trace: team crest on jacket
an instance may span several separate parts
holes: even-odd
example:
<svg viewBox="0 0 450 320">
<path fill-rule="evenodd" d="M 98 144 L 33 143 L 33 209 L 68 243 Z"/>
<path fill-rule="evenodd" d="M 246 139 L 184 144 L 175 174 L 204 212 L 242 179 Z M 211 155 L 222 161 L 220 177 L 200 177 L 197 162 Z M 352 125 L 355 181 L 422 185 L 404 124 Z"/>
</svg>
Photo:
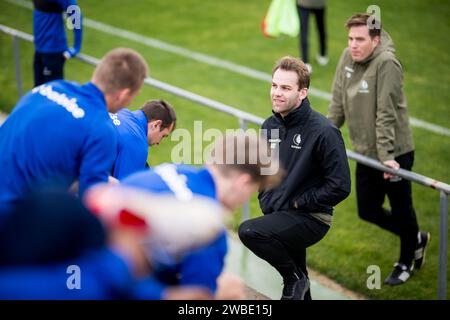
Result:
<svg viewBox="0 0 450 320">
<path fill-rule="evenodd" d="M 367 81 L 363 80 L 362 80 L 360 84 L 360 87 L 359 92 L 362 93 L 369 93 L 368 86 L 369 88 Z"/>
<path fill-rule="evenodd" d="M 291 148 L 300 149 L 301 149 L 300 142 L 301 144 L 302 138 L 301 140 L 301 135 L 299 134 L 295 134 L 293 138 L 293 145 L 292 143 Z"/>
</svg>

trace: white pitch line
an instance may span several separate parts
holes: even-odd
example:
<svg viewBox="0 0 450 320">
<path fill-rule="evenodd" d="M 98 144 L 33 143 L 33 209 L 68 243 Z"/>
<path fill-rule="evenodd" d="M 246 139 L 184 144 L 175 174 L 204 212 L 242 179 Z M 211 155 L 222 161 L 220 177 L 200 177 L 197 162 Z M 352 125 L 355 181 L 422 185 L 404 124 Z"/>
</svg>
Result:
<svg viewBox="0 0 450 320">
<path fill-rule="evenodd" d="M 145 36 L 84 17 L 82 22 L 85 26 L 96 30 L 102 32 L 128 40 L 131 40 L 147 46 L 168 52 L 207 64 L 218 67 L 259 80 L 271 82 L 271 74 L 263 72 L 244 66 L 194 51 L 170 44 L 157 39 Z M 438 134 L 450 137 L 450 129 L 431 123 L 412 117 L 410 117 L 410 124 L 415 127 L 421 128 Z M 327 92 L 311 87 L 309 91 L 311 95 L 325 100 L 330 101 L 332 96 L 331 93 Z M 32 3 L 24 0 L 3 0 L 28 9 L 33 9 Z"/>
</svg>

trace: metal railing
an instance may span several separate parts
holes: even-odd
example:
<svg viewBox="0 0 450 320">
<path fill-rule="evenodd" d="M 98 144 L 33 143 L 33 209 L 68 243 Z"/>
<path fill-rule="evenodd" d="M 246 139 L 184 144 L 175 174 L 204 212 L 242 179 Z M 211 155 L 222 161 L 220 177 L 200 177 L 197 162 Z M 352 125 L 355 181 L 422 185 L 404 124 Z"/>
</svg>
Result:
<svg viewBox="0 0 450 320">
<path fill-rule="evenodd" d="M 448 197 L 450 193 L 450 185 L 410 171 L 402 169 L 395 170 L 384 166 L 380 162 L 347 149 L 347 154 L 348 158 L 362 164 L 378 170 L 391 173 L 416 183 L 436 190 L 440 192 L 440 222 L 439 255 L 438 288 L 437 298 L 442 300 L 446 299 L 446 281 L 447 259 L 448 219 Z M 152 78 L 146 78 L 144 82 L 145 84 L 202 105 L 235 117 L 239 120 L 239 127 L 245 130 L 247 127 L 247 123 L 253 123 L 257 125 L 261 125 L 265 119 L 254 115 L 185 90 L 160 81 Z M 11 35 L 13 40 L 13 51 L 15 66 L 15 73 L 18 95 L 23 96 L 20 64 L 20 54 L 19 39 L 31 42 L 33 42 L 33 36 L 15 29 L 0 24 L 0 31 L 7 34 Z M 96 66 L 100 60 L 84 54 L 80 54 L 75 57 L 81 61 Z M 249 206 L 247 202 L 243 209 L 243 219 L 249 218 Z"/>
</svg>

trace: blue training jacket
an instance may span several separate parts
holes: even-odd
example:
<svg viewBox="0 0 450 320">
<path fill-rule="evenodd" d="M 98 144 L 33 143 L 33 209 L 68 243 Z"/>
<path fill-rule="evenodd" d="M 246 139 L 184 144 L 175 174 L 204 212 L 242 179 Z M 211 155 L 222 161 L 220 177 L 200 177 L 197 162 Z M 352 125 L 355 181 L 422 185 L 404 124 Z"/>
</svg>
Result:
<svg viewBox="0 0 450 320">
<path fill-rule="evenodd" d="M 146 165 L 148 154 L 148 147 L 147 137 L 148 125 L 146 116 L 142 110 L 133 111 L 133 112 L 127 109 L 123 109 L 115 114 L 110 114 L 118 133 L 118 152 L 114 164 L 112 176 L 120 180 L 131 174 L 144 169 Z"/>
<path fill-rule="evenodd" d="M 34 0 L 33 21 L 33 27 L 35 50 L 41 53 L 52 53 L 63 52 L 68 50 L 71 56 L 73 56 L 80 52 L 82 41 L 82 18 L 80 9 L 77 11 L 71 10 L 70 6 L 78 5 L 76 0 Z M 75 14 L 80 14 L 79 19 L 79 28 L 73 28 L 74 40 L 73 48 L 69 49 L 67 43 L 67 39 L 65 31 L 65 24 L 66 20 L 62 17 L 65 12 L 69 21 L 75 21 Z"/>
<path fill-rule="evenodd" d="M 117 151 L 117 133 L 109 117 L 103 93 L 91 82 L 82 85 L 62 80 L 57 80 L 38 86 L 21 98 L 11 114 L 0 128 L 0 221 L 3 213 L 9 211 L 13 203 L 36 186 L 48 184 L 57 185 L 63 188 L 68 188 L 76 179 L 79 183 L 79 192 L 81 196 L 92 183 L 107 182 Z"/>
<path fill-rule="evenodd" d="M 83 299 L 153 299 L 157 300 L 162 299 L 163 292 L 165 287 L 152 278 L 145 278 L 137 281 L 130 272 L 129 267 L 122 257 L 109 249 L 105 249 L 88 252 L 78 258 L 62 263 L 47 265 L 17 266 L 0 267 L 0 300 L 5 299 Z"/>
<path fill-rule="evenodd" d="M 205 168 L 197 168 L 192 166 L 168 164 L 164 164 L 154 168 L 153 170 L 147 170 L 136 173 L 126 178 L 122 182 L 123 185 L 145 189 L 155 193 L 173 193 L 177 198 L 184 199 L 190 195 L 195 194 L 208 197 L 217 201 L 216 189 L 214 180 L 209 171 Z M 180 264 L 170 269 L 174 272 L 178 273 L 182 276 L 179 280 L 179 285 L 201 285 L 207 287 L 214 293 L 216 289 L 216 281 L 223 269 L 225 256 L 227 252 L 227 243 L 226 232 L 225 229 L 216 240 L 190 253 L 183 258 Z"/>
</svg>

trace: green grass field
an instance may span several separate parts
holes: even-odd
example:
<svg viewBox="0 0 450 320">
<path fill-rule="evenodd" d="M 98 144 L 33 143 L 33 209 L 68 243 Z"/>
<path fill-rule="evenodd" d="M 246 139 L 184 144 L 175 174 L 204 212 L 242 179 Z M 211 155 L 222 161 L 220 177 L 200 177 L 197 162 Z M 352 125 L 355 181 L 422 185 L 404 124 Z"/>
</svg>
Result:
<svg viewBox="0 0 450 320">
<path fill-rule="evenodd" d="M 123 29 L 268 73 L 277 59 L 285 55 L 298 56 L 298 38 L 267 39 L 263 36 L 260 29 L 261 20 L 269 5 L 270 0 L 228 0 L 224 1 L 180 0 L 171 1 L 157 0 L 148 1 L 138 0 L 126 4 L 118 0 L 79 0 L 84 16 Z M 359 292 L 373 299 L 435 299 L 437 290 L 439 211 L 439 193 L 414 184 L 413 190 L 416 210 L 421 228 L 433 232 L 425 267 L 406 284 L 395 288 L 383 287 L 379 290 L 366 289 L 367 269 L 369 265 L 380 265 L 383 279 L 387 276 L 399 254 L 399 242 L 396 237 L 360 220 L 357 216 L 354 193 L 336 208 L 333 227 L 323 241 L 308 250 L 308 265 L 329 276 L 348 288 Z M 394 39 L 399 57 L 404 67 L 405 87 L 411 116 L 449 128 L 450 124 L 449 100 L 450 66 L 449 43 L 446 39 L 449 29 L 450 2 L 445 0 L 437 1 L 385 1 L 375 2 L 381 9 L 382 24 Z M 138 50 L 148 61 L 152 77 L 262 117 L 270 116 L 269 83 L 209 65 L 86 27 L 84 33 L 82 52 L 99 58 L 112 47 L 125 46 Z M 346 45 L 346 31 L 343 24 L 351 14 L 366 10 L 371 1 L 350 0 L 346 1 L 329 1 L 327 16 L 330 63 L 325 68 L 313 63 L 312 87 L 330 92 L 335 68 L 341 52 Z M 450 138 L 421 129 L 413 128 L 416 147 L 415 172 L 450 183 Z M 203 128 L 238 128 L 238 121 L 232 117 L 211 110 L 153 88 L 145 87 L 132 105 L 137 108 L 146 100 L 163 97 L 175 106 L 179 119 L 178 128 L 192 129 L 194 120 L 203 120 Z M 0 110 L 9 112 L 17 102 L 11 37 L 0 33 Z M 0 23 L 32 34 L 32 19 L 31 10 L 0 0 Z M 25 90 L 32 88 L 32 44 L 21 42 L 21 61 Z M 66 64 L 66 78 L 81 82 L 88 81 L 93 68 L 73 59 Z M 154 165 L 171 159 L 171 149 L 178 142 L 164 141 L 161 145 L 150 150 L 150 163 Z M 312 96 L 310 100 L 315 109 L 326 114 L 328 101 Z M 311 24 L 311 58 L 317 54 L 316 28 Z M 255 198 L 251 203 L 251 213 L 255 216 L 260 214 Z M 344 128 L 343 133 L 349 149 L 348 131 Z M 235 228 L 240 220 L 236 219 L 233 224 Z M 450 278 L 446 285 L 450 289 Z"/>
</svg>

